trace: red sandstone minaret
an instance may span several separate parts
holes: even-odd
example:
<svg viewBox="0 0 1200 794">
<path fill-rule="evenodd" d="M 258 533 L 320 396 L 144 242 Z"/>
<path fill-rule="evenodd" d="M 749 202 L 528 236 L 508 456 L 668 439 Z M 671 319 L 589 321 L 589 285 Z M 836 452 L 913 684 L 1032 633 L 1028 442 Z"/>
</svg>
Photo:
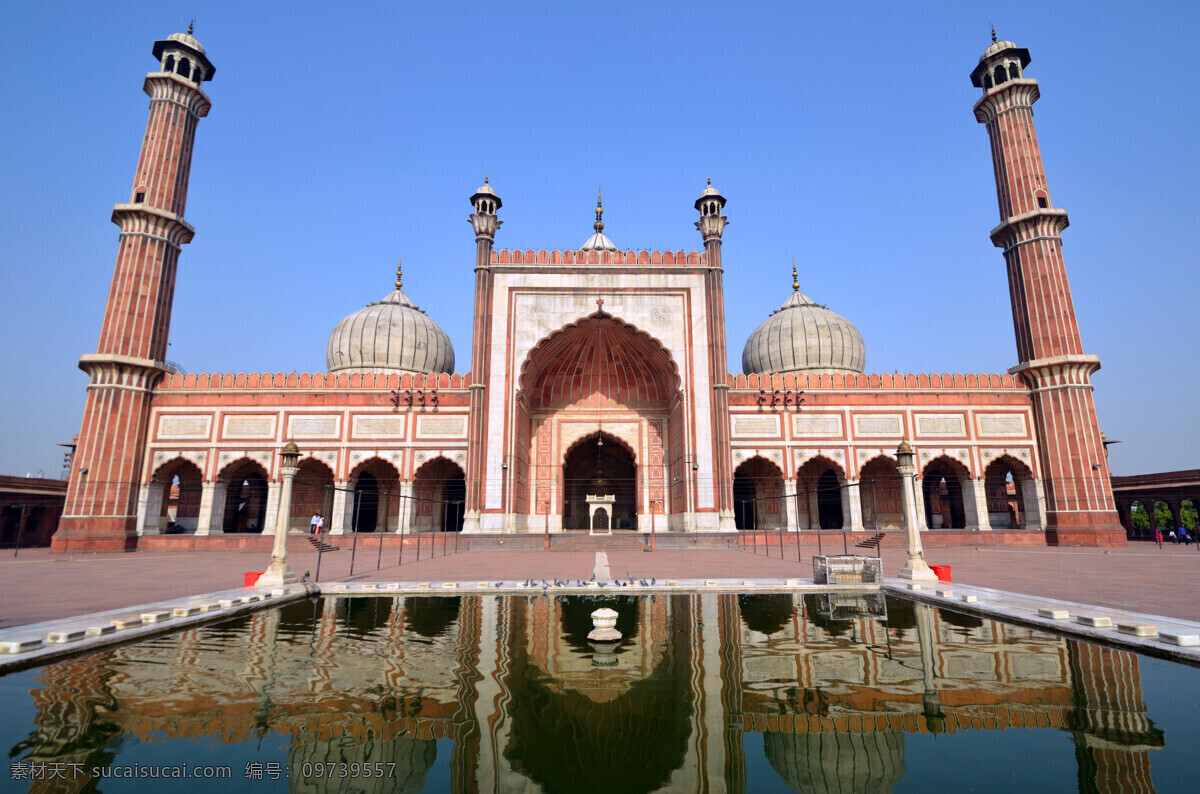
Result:
<svg viewBox="0 0 1200 794">
<path fill-rule="evenodd" d="M 464 524 L 464 532 L 478 532 L 481 528 L 481 515 L 485 505 L 485 488 L 488 416 L 486 386 L 489 382 L 491 352 L 492 294 L 494 279 L 491 263 L 491 254 L 496 232 L 503 222 L 496 215 L 503 202 L 490 186 L 485 174 L 485 182 L 470 199 L 475 212 L 468 217 L 476 235 L 477 253 L 475 266 L 476 284 L 474 300 L 476 309 L 473 328 L 467 466 L 466 478 L 467 488 Z"/>
<path fill-rule="evenodd" d="M 136 544 L 136 503 L 146 438 L 151 389 L 164 370 L 177 264 L 181 245 L 191 241 L 195 230 L 183 220 L 197 120 L 207 115 L 211 103 L 199 86 L 216 71 L 190 29 L 154 43 L 153 52 L 160 69 L 147 75 L 143 89 L 151 98 L 149 118 L 128 203 L 116 204 L 111 218 L 121 229 L 117 257 L 96 353 L 82 356 L 79 365 L 91 378 L 63 517 L 52 543 L 54 551 L 132 549 Z"/>
<path fill-rule="evenodd" d="M 1001 222 L 991 233 L 992 242 L 1005 252 L 1019 363 L 1011 372 L 1020 374 L 1031 386 L 1043 480 L 1046 488 L 1047 542 L 1059 545 L 1124 545 L 1126 538 L 1115 511 L 1108 467 L 1096 416 L 1090 376 L 1101 367 L 1097 356 L 1084 354 L 1062 255 L 1060 232 L 1069 225 L 1066 211 L 1052 205 L 1033 121 L 1032 105 L 1040 96 L 1038 82 L 1022 75 L 1031 58 L 1027 50 L 1007 41 L 992 42 L 971 74 L 972 83 L 984 92 L 973 108 L 977 120 L 987 126 L 992 148 Z"/>
<path fill-rule="evenodd" d="M 724 320 L 723 275 L 721 252 L 722 236 L 729 219 L 722 214 L 726 201 L 712 185 L 711 178 L 694 205 L 702 218 L 694 224 L 701 233 L 705 248 L 707 263 L 706 313 L 709 319 L 709 365 L 712 382 L 713 459 L 713 483 L 719 515 L 719 529 L 734 530 L 732 484 L 732 459 L 727 377 L 727 363 Z"/>
</svg>

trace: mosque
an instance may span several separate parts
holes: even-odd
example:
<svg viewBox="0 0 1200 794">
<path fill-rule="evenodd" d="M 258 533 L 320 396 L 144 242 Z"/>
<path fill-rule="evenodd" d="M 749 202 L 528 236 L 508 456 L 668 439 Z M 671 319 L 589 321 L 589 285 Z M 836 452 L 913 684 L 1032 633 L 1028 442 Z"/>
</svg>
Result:
<svg viewBox="0 0 1200 794">
<path fill-rule="evenodd" d="M 708 539 L 747 529 L 882 531 L 906 528 L 906 515 L 914 515 L 926 544 L 1124 545 L 1089 380 L 1100 361 L 1083 350 L 1060 245 L 1068 214 L 1052 202 L 1033 122 L 1039 84 L 1025 74 L 1031 55 L 1010 41 L 992 41 L 969 76 L 981 93 L 972 110 L 990 137 L 1000 217 L 990 236 L 1007 266 L 1018 362 L 1005 374 L 877 374 L 867 371 L 864 339 L 849 320 L 794 287 L 742 346 L 742 375 L 727 371 L 722 256 L 726 198 L 709 182 L 694 201 L 701 251 L 623 250 L 605 235 L 599 196 L 593 235 L 576 250 L 496 249 L 503 201 L 488 179 L 470 197 L 475 283 L 472 349 L 462 362 L 441 327 L 404 292 L 400 267 L 392 291 L 337 323 L 328 340 L 325 373 L 182 374 L 165 361 L 178 257 L 194 233 L 184 217 L 194 135 L 211 102 L 202 87 L 217 71 L 190 29 L 154 43 L 157 68 L 144 78 L 150 118 L 127 201 L 112 210 L 121 236 L 97 350 L 79 361 L 90 380 L 64 514 L 53 540 L 54 550 L 240 547 L 280 526 L 280 449 L 293 440 L 302 453 L 287 526 L 304 533 L 314 512 L 325 515 L 327 534 L 459 532 L 491 537 L 598 530 Z M 915 509 L 906 511 L 898 455 L 901 446 L 915 455 Z"/>
</svg>

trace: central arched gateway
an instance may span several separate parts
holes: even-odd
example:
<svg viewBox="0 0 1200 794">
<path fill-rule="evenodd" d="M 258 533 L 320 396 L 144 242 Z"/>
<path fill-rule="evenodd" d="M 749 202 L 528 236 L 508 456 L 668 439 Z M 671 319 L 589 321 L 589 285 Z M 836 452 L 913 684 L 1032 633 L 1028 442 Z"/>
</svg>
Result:
<svg viewBox="0 0 1200 794">
<path fill-rule="evenodd" d="M 578 441 L 567 451 L 563 468 L 562 523 L 564 529 L 584 529 L 593 528 L 589 522 L 590 512 L 586 499 L 587 495 L 612 495 L 614 500 L 605 522 L 598 528 L 638 529 L 639 495 L 637 468 L 633 451 L 613 436 L 598 432 Z"/>
<path fill-rule="evenodd" d="M 589 529 L 588 494 L 615 496 L 609 517 L 613 530 L 649 530 L 653 514 L 683 513 L 686 502 L 685 411 L 679 372 L 669 353 L 656 338 L 600 310 L 545 337 L 531 349 L 520 371 L 512 428 L 513 445 L 505 459 L 512 494 L 508 509 L 522 519 L 528 529 Z M 657 527 L 667 529 L 666 520 Z"/>
</svg>

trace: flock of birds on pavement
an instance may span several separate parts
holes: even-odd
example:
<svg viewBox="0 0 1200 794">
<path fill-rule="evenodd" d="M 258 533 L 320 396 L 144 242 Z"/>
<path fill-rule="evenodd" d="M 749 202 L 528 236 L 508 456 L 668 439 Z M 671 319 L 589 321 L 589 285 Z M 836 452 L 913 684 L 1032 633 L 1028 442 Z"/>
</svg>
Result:
<svg viewBox="0 0 1200 794">
<path fill-rule="evenodd" d="M 567 587 L 586 588 L 593 584 L 600 588 L 610 586 L 614 588 L 629 587 L 639 585 L 643 587 L 656 586 L 657 580 L 653 577 L 648 580 L 644 578 L 636 579 L 627 571 L 625 580 L 618 578 L 610 582 L 602 580 L 597 582 L 595 573 L 586 581 L 579 579 L 572 581 L 568 579 L 559 580 L 553 577 L 549 581 L 545 579 L 528 579 L 523 582 L 517 582 L 518 586 L 528 589 L 540 587 L 544 593 L 553 588 L 563 588 Z M 497 581 L 491 585 L 497 589 L 503 586 L 505 582 Z"/>
</svg>

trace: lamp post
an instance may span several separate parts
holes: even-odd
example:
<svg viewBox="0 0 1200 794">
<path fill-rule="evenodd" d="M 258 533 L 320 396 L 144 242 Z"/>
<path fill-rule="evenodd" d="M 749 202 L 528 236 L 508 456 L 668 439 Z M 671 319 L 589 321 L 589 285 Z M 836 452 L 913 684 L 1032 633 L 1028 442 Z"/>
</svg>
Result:
<svg viewBox="0 0 1200 794">
<path fill-rule="evenodd" d="M 287 547 L 287 537 L 290 521 L 292 490 L 293 482 L 298 470 L 300 451 L 294 441 L 289 441 L 281 451 L 281 467 L 282 487 L 274 540 L 271 563 L 258 581 L 258 586 L 284 585 L 298 582 L 296 575 L 286 565 Z"/>
<path fill-rule="evenodd" d="M 899 578 L 917 581 L 936 581 L 937 577 L 924 560 L 917 522 L 914 481 L 915 474 L 914 453 L 907 441 L 902 440 L 896 451 L 898 466 L 902 481 L 902 492 L 908 540 L 908 561 L 898 574 Z"/>
</svg>

